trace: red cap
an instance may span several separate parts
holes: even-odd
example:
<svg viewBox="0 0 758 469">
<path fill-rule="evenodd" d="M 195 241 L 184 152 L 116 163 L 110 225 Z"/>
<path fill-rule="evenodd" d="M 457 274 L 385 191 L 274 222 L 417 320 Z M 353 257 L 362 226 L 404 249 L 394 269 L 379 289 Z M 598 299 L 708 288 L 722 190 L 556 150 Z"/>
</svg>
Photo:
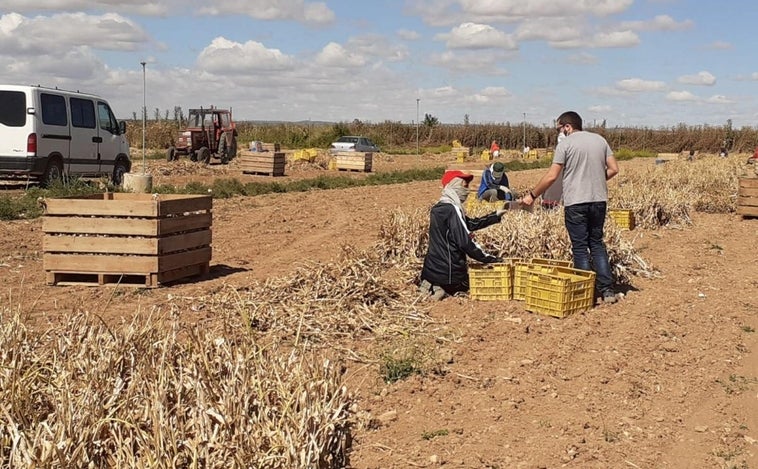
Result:
<svg viewBox="0 0 758 469">
<path fill-rule="evenodd" d="M 474 175 L 465 173 L 459 170 L 449 170 L 451 171 L 446 171 L 443 175 L 441 182 L 443 187 L 444 187 L 455 178 L 460 178 L 465 180 L 469 182 L 473 179 Z"/>
</svg>

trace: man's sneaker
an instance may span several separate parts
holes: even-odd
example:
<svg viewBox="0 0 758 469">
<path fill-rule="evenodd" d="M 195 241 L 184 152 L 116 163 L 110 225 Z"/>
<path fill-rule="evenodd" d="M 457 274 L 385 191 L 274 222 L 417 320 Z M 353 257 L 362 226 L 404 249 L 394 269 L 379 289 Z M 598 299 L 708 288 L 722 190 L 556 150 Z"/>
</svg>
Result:
<svg viewBox="0 0 758 469">
<path fill-rule="evenodd" d="M 618 299 L 616 295 L 613 291 L 607 291 L 603 293 L 603 302 L 606 303 L 611 304 L 615 303 L 619 300 Z"/>
</svg>

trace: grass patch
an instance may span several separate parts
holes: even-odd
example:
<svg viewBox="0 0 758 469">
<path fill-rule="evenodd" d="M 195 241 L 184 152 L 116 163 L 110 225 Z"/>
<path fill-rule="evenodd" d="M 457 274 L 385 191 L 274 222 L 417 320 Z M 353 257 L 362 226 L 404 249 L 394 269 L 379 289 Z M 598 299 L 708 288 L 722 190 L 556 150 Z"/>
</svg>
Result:
<svg viewBox="0 0 758 469">
<path fill-rule="evenodd" d="M 416 374 L 421 374 L 421 367 L 418 359 L 411 357 L 405 357 L 397 358 L 390 355 L 385 355 L 379 371 L 386 383 L 393 383 L 405 379 Z"/>
<path fill-rule="evenodd" d="M 622 148 L 614 152 L 614 155 L 617 160 L 630 160 L 636 158 L 657 158 L 657 153 L 652 151 L 646 150 L 633 150 L 625 148 Z"/>
<path fill-rule="evenodd" d="M 440 436 L 447 436 L 450 432 L 446 429 L 440 429 L 438 430 L 430 431 L 426 431 L 422 433 L 422 439 L 426 440 L 428 441 Z"/>
</svg>

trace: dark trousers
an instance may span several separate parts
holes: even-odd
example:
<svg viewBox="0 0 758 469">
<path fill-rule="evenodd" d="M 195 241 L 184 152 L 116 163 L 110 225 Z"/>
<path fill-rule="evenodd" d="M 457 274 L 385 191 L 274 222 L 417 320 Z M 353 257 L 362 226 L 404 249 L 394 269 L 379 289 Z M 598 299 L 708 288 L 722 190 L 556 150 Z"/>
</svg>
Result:
<svg viewBox="0 0 758 469">
<path fill-rule="evenodd" d="M 604 241 L 604 226 L 607 206 L 606 202 L 593 202 L 566 206 L 564 210 L 565 216 L 565 223 L 572 245 L 573 260 L 575 268 L 585 270 L 594 270 L 596 274 L 596 286 L 599 293 L 613 292 L 613 282 L 607 250 Z"/>
</svg>

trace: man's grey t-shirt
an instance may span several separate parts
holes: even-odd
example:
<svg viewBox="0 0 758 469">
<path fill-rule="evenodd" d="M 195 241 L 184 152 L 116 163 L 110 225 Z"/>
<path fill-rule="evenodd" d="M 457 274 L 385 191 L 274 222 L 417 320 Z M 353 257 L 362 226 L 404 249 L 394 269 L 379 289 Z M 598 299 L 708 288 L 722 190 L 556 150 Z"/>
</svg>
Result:
<svg viewBox="0 0 758 469">
<path fill-rule="evenodd" d="M 600 135 L 584 131 L 575 131 L 561 141 L 556 147 L 553 162 L 563 166 L 562 175 L 563 197 L 565 206 L 591 202 L 607 202 L 608 196 L 606 178 L 606 159 L 614 154 L 606 140 Z"/>
</svg>

